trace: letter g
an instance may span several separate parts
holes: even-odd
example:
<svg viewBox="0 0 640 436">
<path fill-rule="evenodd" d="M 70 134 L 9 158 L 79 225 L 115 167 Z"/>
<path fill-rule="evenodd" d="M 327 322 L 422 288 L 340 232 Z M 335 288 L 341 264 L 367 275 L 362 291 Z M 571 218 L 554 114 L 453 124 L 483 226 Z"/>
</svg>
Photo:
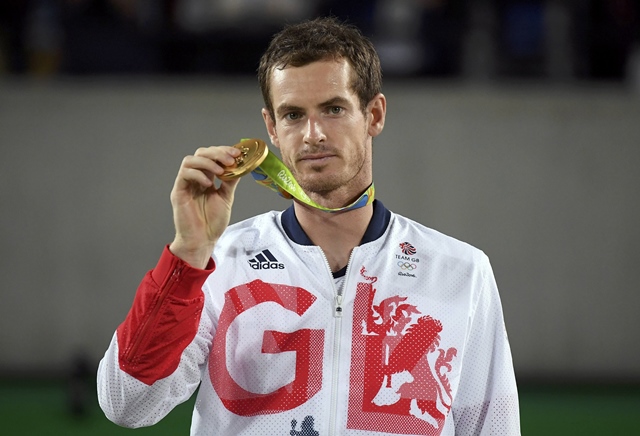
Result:
<svg viewBox="0 0 640 436">
<path fill-rule="evenodd" d="M 295 378 L 292 382 L 270 393 L 265 394 L 251 392 L 244 389 L 232 378 L 226 365 L 227 332 L 234 319 L 243 312 L 262 303 L 269 302 L 276 303 L 300 316 L 306 312 L 317 298 L 303 288 L 267 283 L 258 280 L 228 290 L 225 295 L 225 300 L 214 339 L 209 361 L 209 372 L 214 389 L 227 409 L 236 415 L 247 416 L 277 413 L 292 409 L 306 402 L 320 390 L 322 383 L 322 369 L 324 342 L 324 330 L 302 329 L 289 333 L 273 331 L 263 331 L 262 353 L 296 352 Z"/>
</svg>

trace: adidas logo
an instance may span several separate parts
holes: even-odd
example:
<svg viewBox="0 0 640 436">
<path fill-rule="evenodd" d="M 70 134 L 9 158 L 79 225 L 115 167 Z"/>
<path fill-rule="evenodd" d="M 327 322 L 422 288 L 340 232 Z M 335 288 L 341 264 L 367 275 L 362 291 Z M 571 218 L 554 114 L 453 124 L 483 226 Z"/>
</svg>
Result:
<svg viewBox="0 0 640 436">
<path fill-rule="evenodd" d="M 249 259 L 248 261 L 251 267 L 256 270 L 271 269 L 284 269 L 285 265 L 279 262 L 268 249 L 264 250 L 253 258 Z"/>
</svg>

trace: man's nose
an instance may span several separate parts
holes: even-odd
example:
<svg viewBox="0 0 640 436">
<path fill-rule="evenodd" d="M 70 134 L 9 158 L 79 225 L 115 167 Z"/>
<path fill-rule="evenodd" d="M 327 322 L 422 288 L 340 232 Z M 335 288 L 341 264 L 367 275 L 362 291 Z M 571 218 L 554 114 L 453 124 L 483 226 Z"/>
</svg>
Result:
<svg viewBox="0 0 640 436">
<path fill-rule="evenodd" d="M 310 116 L 307 121 L 305 126 L 304 139 L 305 143 L 312 144 L 323 142 L 326 138 L 324 131 L 324 127 L 320 117 Z"/>
</svg>

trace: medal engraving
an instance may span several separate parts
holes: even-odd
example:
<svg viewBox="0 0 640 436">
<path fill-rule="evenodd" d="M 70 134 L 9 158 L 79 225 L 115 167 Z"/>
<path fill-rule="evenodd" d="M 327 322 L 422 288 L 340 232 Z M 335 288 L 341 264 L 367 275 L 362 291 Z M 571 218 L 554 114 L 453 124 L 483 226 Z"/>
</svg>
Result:
<svg viewBox="0 0 640 436">
<path fill-rule="evenodd" d="M 257 139 L 246 139 L 233 146 L 241 151 L 241 155 L 237 157 L 235 165 L 230 167 L 226 167 L 224 173 L 218 177 L 222 180 L 230 180 L 244 175 L 249 173 L 258 167 L 264 160 L 268 153 L 268 149 L 264 141 Z"/>
</svg>

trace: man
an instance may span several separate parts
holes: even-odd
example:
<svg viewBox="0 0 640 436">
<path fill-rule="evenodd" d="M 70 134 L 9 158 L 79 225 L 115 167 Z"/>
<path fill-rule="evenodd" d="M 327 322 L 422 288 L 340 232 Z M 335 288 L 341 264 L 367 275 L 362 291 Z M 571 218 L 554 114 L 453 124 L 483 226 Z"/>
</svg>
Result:
<svg viewBox="0 0 640 436">
<path fill-rule="evenodd" d="M 199 389 L 191 429 L 193 435 L 379 435 L 519 435 L 518 397 L 499 297 L 488 259 L 481 251 L 389 211 L 377 200 L 373 201 L 372 140 L 383 130 L 386 111 L 379 61 L 372 44 L 353 27 L 325 18 L 287 27 L 275 36 L 261 61 L 258 74 L 266 106 L 262 112 L 270 140 L 279 149 L 291 183 L 297 182 L 308 198 L 300 197 L 285 212 L 270 212 L 228 227 L 237 179 L 217 181 L 240 157 L 239 149 L 226 146 L 202 148 L 182 161 L 171 195 L 176 233 L 155 268 L 143 279 L 127 318 L 119 327 L 97 373 L 100 405 L 112 421 L 130 427 L 152 425 Z"/>
</svg>

